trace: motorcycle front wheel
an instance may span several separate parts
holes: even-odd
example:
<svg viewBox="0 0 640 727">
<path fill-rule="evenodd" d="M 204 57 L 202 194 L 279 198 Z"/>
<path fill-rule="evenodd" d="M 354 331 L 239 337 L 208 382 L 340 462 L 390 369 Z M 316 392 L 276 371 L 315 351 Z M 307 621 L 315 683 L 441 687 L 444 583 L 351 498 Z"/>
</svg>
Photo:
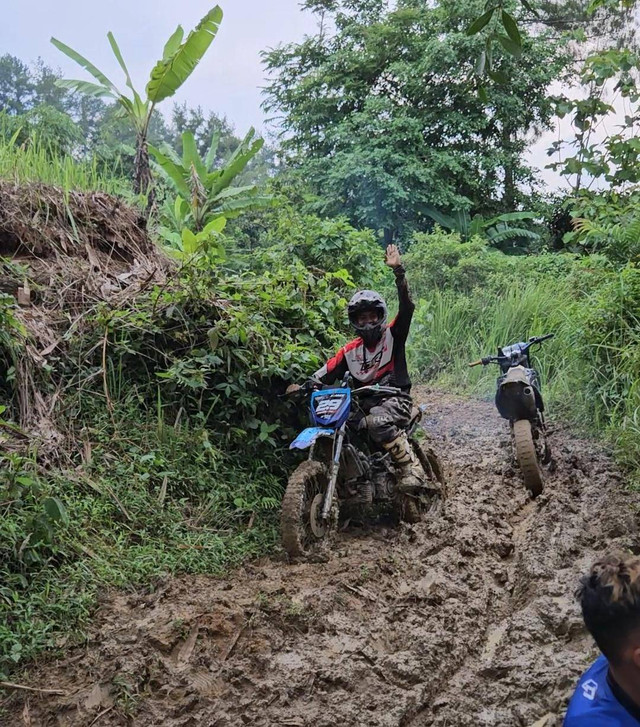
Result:
<svg viewBox="0 0 640 727">
<path fill-rule="evenodd" d="M 282 504 L 281 515 L 281 537 L 283 548 L 291 559 L 309 558 L 314 555 L 319 555 L 326 548 L 337 529 L 338 514 L 336 501 L 333 506 L 331 516 L 327 524 L 321 520 L 321 509 L 328 482 L 328 470 L 325 464 L 317 461 L 307 460 L 299 465 L 289 478 Z"/>
<path fill-rule="evenodd" d="M 513 434 L 517 460 L 524 480 L 524 484 L 530 492 L 533 498 L 535 498 L 542 493 L 544 485 L 535 445 L 533 438 L 531 422 L 526 419 L 522 419 L 513 422 Z"/>
</svg>

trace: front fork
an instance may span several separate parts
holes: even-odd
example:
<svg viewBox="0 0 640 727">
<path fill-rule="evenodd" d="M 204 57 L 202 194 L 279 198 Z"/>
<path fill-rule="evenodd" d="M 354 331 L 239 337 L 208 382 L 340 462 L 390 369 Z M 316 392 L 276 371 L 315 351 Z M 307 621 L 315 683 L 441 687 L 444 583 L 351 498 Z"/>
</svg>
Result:
<svg viewBox="0 0 640 727">
<path fill-rule="evenodd" d="M 322 507 L 322 519 L 325 523 L 329 519 L 333 502 L 337 481 L 339 471 L 340 459 L 342 449 L 346 431 L 346 421 L 337 432 L 334 445 L 333 454 L 329 475 L 329 480 Z"/>
</svg>

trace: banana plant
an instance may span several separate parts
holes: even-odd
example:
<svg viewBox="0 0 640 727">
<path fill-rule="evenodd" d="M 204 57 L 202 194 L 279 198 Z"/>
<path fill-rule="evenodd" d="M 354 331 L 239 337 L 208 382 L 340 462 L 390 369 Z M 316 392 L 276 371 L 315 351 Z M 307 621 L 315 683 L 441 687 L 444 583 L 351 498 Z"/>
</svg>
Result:
<svg viewBox="0 0 640 727">
<path fill-rule="evenodd" d="M 103 73 L 81 54 L 55 38 L 50 38 L 53 45 L 91 74 L 99 83 L 62 79 L 56 82 L 59 86 L 91 96 L 113 99 L 118 105 L 123 116 L 129 119 L 136 132 L 136 149 L 134 179 L 134 191 L 138 194 L 149 194 L 152 180 L 148 152 L 148 133 L 150 121 L 155 108 L 161 102 L 174 95 L 192 73 L 208 49 L 217 34 L 223 15 L 221 8 L 215 5 L 201 20 L 184 41 L 184 30 L 180 25 L 165 44 L 162 58 L 157 62 L 151 71 L 143 99 L 133 86 L 131 77 L 113 33 L 109 32 L 107 36 L 113 52 L 125 76 L 127 86 L 131 93 L 124 93 Z"/>
<path fill-rule="evenodd" d="M 485 236 L 492 244 L 499 245 L 511 241 L 515 243 L 520 240 L 526 240 L 530 242 L 537 242 L 541 239 L 539 234 L 521 226 L 513 226 L 508 223 L 533 219 L 537 216 L 534 212 L 528 211 L 506 213 L 487 219 L 478 213 L 472 218 L 466 210 L 457 210 L 452 215 L 448 215 L 433 208 L 429 207 L 424 210 L 426 215 L 443 227 L 459 234 L 464 241 L 476 236 Z"/>
<path fill-rule="evenodd" d="M 159 232 L 169 245 L 178 249 L 183 248 L 187 240 L 193 245 L 192 235 L 197 236 L 209 229 L 215 221 L 233 218 L 247 211 L 266 208 L 272 204 L 274 198 L 260 193 L 257 185 L 232 187 L 232 182 L 263 147 L 264 140 L 255 136 L 255 131 L 252 127 L 225 164 L 217 170 L 214 166 L 220 138 L 219 134 L 214 135 L 208 152 L 204 160 L 199 154 L 193 132 L 185 131 L 182 135 L 182 159 L 166 144 L 160 150 L 150 144 L 149 149 L 162 173 L 177 193 L 173 201 L 168 201 L 163 208 L 163 218 L 168 224 L 160 228 Z"/>
<path fill-rule="evenodd" d="M 226 218 L 217 218 L 212 220 L 201 230 L 195 233 L 187 227 L 183 227 L 180 233 L 175 232 L 161 227 L 161 233 L 168 245 L 170 253 L 179 259 L 200 253 L 204 253 L 209 267 L 224 261 L 226 255 L 222 233 L 226 224 Z"/>
</svg>

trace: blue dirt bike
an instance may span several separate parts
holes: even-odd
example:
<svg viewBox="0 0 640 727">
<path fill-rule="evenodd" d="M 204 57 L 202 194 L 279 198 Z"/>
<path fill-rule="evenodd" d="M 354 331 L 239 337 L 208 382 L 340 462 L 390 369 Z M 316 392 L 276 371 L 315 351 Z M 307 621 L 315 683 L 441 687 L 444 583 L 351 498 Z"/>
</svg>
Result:
<svg viewBox="0 0 640 727">
<path fill-rule="evenodd" d="M 311 426 L 300 433 L 290 445 L 290 449 L 309 450 L 308 458 L 290 476 L 282 503 L 281 520 L 281 533 L 283 548 L 292 559 L 303 558 L 316 554 L 327 546 L 336 530 L 340 513 L 365 515 L 373 510 L 390 510 L 395 517 L 412 523 L 420 521 L 426 512 L 436 513 L 444 497 L 444 479 L 437 455 L 424 439 L 418 440 L 415 436 L 423 412 L 415 406 L 407 430 L 411 444 L 425 472 L 425 485 L 423 491 L 415 495 L 397 493 L 395 468 L 388 453 L 378 450 L 359 427 L 358 404 L 365 397 L 380 397 L 398 395 L 401 389 L 376 385 L 351 389 L 347 377 L 340 388 L 320 389 L 310 381 L 299 392 L 310 396 Z"/>
<path fill-rule="evenodd" d="M 544 404 L 541 392 L 538 372 L 532 368 L 530 357 L 530 348 L 554 337 L 554 333 L 538 337 L 531 337 L 528 342 L 522 342 L 500 348 L 497 356 L 489 356 L 470 364 L 470 366 L 485 365 L 496 363 L 500 366 L 501 374 L 497 380 L 496 406 L 501 416 L 510 422 L 514 452 L 525 483 L 534 498 L 542 493 L 544 486 L 542 466 L 550 463 L 551 457 L 544 417 Z"/>
</svg>

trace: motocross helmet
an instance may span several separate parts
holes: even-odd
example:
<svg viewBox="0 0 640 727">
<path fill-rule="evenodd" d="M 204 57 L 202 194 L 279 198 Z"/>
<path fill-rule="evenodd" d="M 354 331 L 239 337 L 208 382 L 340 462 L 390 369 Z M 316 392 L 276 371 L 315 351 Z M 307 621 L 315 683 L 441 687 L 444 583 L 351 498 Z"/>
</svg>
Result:
<svg viewBox="0 0 640 727">
<path fill-rule="evenodd" d="M 348 304 L 348 315 L 350 323 L 356 332 L 367 346 L 373 346 L 380 340 L 387 317 L 387 307 L 385 301 L 377 292 L 369 290 L 364 290 L 356 293 L 351 299 Z M 372 311 L 377 314 L 377 319 L 373 322 L 359 325 L 358 318 L 361 312 Z"/>
</svg>

